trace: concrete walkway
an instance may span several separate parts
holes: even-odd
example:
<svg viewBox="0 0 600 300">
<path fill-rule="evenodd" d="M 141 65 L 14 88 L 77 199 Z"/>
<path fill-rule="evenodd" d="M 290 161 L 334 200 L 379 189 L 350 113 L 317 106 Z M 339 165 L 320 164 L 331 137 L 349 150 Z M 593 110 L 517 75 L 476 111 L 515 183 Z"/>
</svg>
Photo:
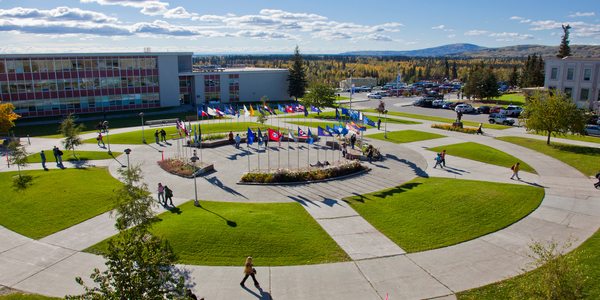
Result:
<svg viewBox="0 0 600 300">
<path fill-rule="evenodd" d="M 428 122 L 418 125 L 388 124 L 389 130 L 414 129 L 439 133 L 448 137 L 399 145 L 376 141 L 372 141 L 386 156 L 386 160 L 369 165 L 373 169 L 364 175 L 323 183 L 289 186 L 248 186 L 235 184 L 243 171 L 258 168 L 258 155 L 231 147 L 203 150 L 203 161 L 215 163 L 218 171 L 198 180 L 198 189 L 202 199 L 241 202 L 299 202 L 351 258 L 350 262 L 314 265 L 275 267 L 258 267 L 258 279 L 263 290 L 239 288 L 242 267 L 182 266 L 189 270 L 196 294 L 211 299 L 386 299 L 414 299 L 450 297 L 456 292 L 476 287 L 517 275 L 530 261 L 526 254 L 531 240 L 563 242 L 576 237 L 575 248 L 600 227 L 600 199 L 590 179 L 564 163 L 528 149 L 492 138 L 501 131 L 489 130 L 489 136 L 475 136 L 432 129 Z M 416 176 L 435 176 L 543 186 L 546 192 L 543 202 L 532 214 L 506 228 L 470 241 L 439 249 L 407 254 L 361 217 L 341 199 L 347 196 L 375 191 L 395 186 Z M 0 226 L 0 285 L 35 293 L 57 296 L 82 292 L 74 281 L 75 276 L 88 277 L 94 267 L 103 268 L 102 257 L 80 251 L 114 234 L 114 220 L 106 213 L 37 241 L 31 240 Z M 510 154 L 534 167 L 539 175 L 522 174 L 523 181 L 509 181 L 510 170 L 448 155 L 448 169 L 432 169 L 433 153 L 426 148 L 468 141 L 488 145 Z M 193 181 L 164 173 L 153 161 L 161 159 L 153 145 L 115 145 L 113 151 L 126 147 L 132 148 L 131 163 L 142 164 L 146 182 L 152 189 L 158 181 L 168 184 L 175 192 L 177 205 L 193 198 Z M 267 159 L 272 164 L 287 165 L 287 147 L 278 148 L 273 144 L 268 154 L 261 152 L 261 168 L 265 168 Z M 124 157 L 117 157 L 119 161 L 91 162 L 96 165 L 106 165 L 115 177 Z M 317 146 L 309 151 L 301 149 L 300 162 L 316 161 Z M 32 149 L 46 149 L 57 140 L 32 139 Z M 165 147 L 165 156 L 170 157 L 178 154 L 174 147 Z M 326 152 L 322 147 L 319 153 L 322 160 Z M 91 149 L 97 145 L 85 145 L 83 149 Z M 295 144 L 290 151 L 298 151 Z M 165 210 L 157 206 L 157 212 Z"/>
</svg>

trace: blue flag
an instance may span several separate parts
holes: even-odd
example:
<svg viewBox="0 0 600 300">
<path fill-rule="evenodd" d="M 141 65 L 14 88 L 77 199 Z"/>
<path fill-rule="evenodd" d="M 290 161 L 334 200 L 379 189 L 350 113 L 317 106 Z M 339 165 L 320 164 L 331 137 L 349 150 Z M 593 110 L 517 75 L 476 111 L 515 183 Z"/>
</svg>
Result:
<svg viewBox="0 0 600 300">
<path fill-rule="evenodd" d="M 342 107 L 342 112 L 341 112 L 343 115 L 350 116 L 349 111 L 348 109 Z"/>
<path fill-rule="evenodd" d="M 330 132 L 325 131 L 324 129 L 319 126 L 318 127 L 318 136 L 332 136 Z"/>
<path fill-rule="evenodd" d="M 252 145 L 254 142 L 255 137 L 254 134 L 250 128 L 248 128 L 247 133 L 247 141 L 248 145 Z"/>
<path fill-rule="evenodd" d="M 322 112 L 318 107 L 312 106 L 311 105 L 311 110 L 312 112 L 316 112 L 318 113 Z"/>
<path fill-rule="evenodd" d="M 339 111 L 337 107 L 335 110 L 335 118 L 337 121 L 340 117 Z"/>
<path fill-rule="evenodd" d="M 365 116 L 364 119 L 364 123 L 366 123 L 368 125 L 375 127 L 376 125 L 374 121 L 369 119 Z"/>
<path fill-rule="evenodd" d="M 313 144 L 314 142 L 314 141 L 310 128 L 308 130 L 308 136 L 307 143 L 309 144 Z"/>
<path fill-rule="evenodd" d="M 262 145 L 262 136 L 263 138 L 260 128 L 258 128 L 257 137 L 259 145 Z"/>
<path fill-rule="evenodd" d="M 326 125 L 326 128 L 327 132 L 331 135 L 335 133 L 335 131 L 330 127 L 328 126 L 330 125 Z"/>
</svg>

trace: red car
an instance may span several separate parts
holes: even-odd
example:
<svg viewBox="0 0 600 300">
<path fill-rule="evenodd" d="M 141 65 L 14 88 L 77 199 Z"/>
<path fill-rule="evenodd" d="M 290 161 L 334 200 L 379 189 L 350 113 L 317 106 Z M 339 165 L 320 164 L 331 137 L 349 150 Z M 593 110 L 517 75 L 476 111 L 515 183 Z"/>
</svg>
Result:
<svg viewBox="0 0 600 300">
<path fill-rule="evenodd" d="M 492 108 L 491 106 L 489 113 L 500 113 L 500 111 L 504 108 L 500 106 L 493 106 Z"/>
</svg>

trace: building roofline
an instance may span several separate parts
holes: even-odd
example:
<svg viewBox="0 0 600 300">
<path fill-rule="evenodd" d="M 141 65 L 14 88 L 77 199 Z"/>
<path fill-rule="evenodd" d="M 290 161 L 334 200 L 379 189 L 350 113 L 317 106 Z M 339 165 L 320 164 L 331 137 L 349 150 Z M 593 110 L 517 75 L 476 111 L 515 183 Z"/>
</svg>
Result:
<svg viewBox="0 0 600 300">
<path fill-rule="evenodd" d="M 46 57 L 77 57 L 98 56 L 102 57 L 117 56 L 188 56 L 192 56 L 194 52 L 117 52 L 113 53 L 109 52 L 100 52 L 98 53 L 38 53 L 6 54 L 0 54 L 0 58 L 23 58 Z"/>
<path fill-rule="evenodd" d="M 546 61 L 571 61 L 575 62 L 582 61 L 600 61 L 600 58 L 596 57 L 579 57 L 567 56 L 569 57 L 559 58 L 557 57 L 547 58 Z"/>
<path fill-rule="evenodd" d="M 178 76 L 192 76 L 206 74 L 220 74 L 241 73 L 258 73 L 281 72 L 288 72 L 288 69 L 278 68 L 233 68 L 229 69 L 225 68 L 226 69 L 211 71 L 206 71 L 180 72 Z"/>
</svg>

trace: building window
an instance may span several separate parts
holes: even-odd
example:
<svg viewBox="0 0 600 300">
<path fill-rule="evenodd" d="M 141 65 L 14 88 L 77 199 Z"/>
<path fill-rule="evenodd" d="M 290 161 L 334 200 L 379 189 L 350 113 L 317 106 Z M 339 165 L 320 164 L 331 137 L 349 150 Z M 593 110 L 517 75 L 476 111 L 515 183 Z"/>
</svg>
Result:
<svg viewBox="0 0 600 300">
<path fill-rule="evenodd" d="M 557 79 L 558 75 L 558 68 L 554 67 L 551 70 L 551 74 L 550 79 L 555 80 Z"/>
<path fill-rule="evenodd" d="M 585 81 L 590 81 L 591 79 L 591 70 L 590 68 L 586 68 L 585 70 L 584 68 L 584 72 L 583 79 Z"/>
<path fill-rule="evenodd" d="M 580 90 L 580 94 L 579 101 L 587 101 L 589 96 L 589 89 L 585 88 L 583 88 Z"/>
<path fill-rule="evenodd" d="M 220 76 L 219 74 L 216 74 L 212 75 L 204 75 L 204 86 L 205 98 L 205 102 L 213 101 L 217 101 L 220 102 Z"/>
<path fill-rule="evenodd" d="M 229 101 L 232 102 L 239 102 L 240 99 L 239 94 L 239 74 L 231 74 L 227 77 L 229 77 Z"/>
<path fill-rule="evenodd" d="M 573 80 L 574 76 L 574 69 L 572 68 L 568 68 L 567 71 L 567 80 Z"/>
<path fill-rule="evenodd" d="M 565 95 L 569 97 L 572 97 L 572 88 L 570 87 L 565 87 L 564 90 Z"/>
</svg>

